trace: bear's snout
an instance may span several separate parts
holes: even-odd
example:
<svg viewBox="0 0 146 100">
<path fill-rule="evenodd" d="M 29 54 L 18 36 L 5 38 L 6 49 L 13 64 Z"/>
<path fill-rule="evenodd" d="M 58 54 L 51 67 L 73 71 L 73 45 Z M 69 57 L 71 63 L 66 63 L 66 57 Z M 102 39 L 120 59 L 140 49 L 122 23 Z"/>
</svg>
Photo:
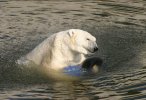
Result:
<svg viewBox="0 0 146 100">
<path fill-rule="evenodd" d="M 89 44 L 90 48 L 88 50 L 92 53 L 96 52 L 98 50 L 98 46 L 97 46 L 96 42 L 92 42 Z"/>
<path fill-rule="evenodd" d="M 95 52 L 98 50 L 98 47 L 96 42 L 93 42 L 92 45 L 92 51 Z"/>
<path fill-rule="evenodd" d="M 98 51 L 98 47 L 95 47 L 94 50 L 94 52 Z"/>
</svg>

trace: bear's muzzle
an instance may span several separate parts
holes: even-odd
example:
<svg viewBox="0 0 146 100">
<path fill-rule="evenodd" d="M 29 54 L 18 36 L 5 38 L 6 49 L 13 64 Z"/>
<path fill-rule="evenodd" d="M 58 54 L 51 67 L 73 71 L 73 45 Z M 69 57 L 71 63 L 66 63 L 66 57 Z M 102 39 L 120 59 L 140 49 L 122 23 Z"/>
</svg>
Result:
<svg viewBox="0 0 146 100">
<path fill-rule="evenodd" d="M 96 42 L 92 42 L 88 45 L 90 45 L 89 51 L 92 53 L 96 52 L 98 50 L 98 46 L 97 46 Z"/>
</svg>

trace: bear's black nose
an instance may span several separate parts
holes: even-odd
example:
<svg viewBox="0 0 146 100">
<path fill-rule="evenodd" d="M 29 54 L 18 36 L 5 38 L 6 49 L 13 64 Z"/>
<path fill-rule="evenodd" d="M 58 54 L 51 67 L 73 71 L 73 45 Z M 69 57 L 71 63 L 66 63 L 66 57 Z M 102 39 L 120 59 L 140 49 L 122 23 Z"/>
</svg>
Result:
<svg viewBox="0 0 146 100">
<path fill-rule="evenodd" d="M 94 51 L 95 53 L 98 49 L 96 46 L 94 49 Z"/>
</svg>

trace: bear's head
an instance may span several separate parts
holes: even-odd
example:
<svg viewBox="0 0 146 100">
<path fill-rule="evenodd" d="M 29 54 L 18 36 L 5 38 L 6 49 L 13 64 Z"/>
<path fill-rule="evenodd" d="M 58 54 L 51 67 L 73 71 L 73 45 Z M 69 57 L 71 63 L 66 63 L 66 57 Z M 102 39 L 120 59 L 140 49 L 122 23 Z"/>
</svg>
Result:
<svg viewBox="0 0 146 100">
<path fill-rule="evenodd" d="M 98 47 L 96 43 L 96 38 L 89 33 L 85 31 L 78 29 L 70 29 L 68 32 L 70 39 L 70 47 L 73 51 L 86 55 L 86 54 L 90 54 L 96 52 L 98 49 Z"/>
</svg>

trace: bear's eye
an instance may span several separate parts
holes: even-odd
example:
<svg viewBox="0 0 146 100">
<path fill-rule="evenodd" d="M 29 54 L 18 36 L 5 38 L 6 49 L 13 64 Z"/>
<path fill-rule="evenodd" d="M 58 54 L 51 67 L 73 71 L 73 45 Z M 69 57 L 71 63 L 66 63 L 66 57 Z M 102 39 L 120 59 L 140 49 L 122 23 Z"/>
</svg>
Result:
<svg viewBox="0 0 146 100">
<path fill-rule="evenodd" d="M 91 39 L 87 38 L 88 41 Z"/>
</svg>

